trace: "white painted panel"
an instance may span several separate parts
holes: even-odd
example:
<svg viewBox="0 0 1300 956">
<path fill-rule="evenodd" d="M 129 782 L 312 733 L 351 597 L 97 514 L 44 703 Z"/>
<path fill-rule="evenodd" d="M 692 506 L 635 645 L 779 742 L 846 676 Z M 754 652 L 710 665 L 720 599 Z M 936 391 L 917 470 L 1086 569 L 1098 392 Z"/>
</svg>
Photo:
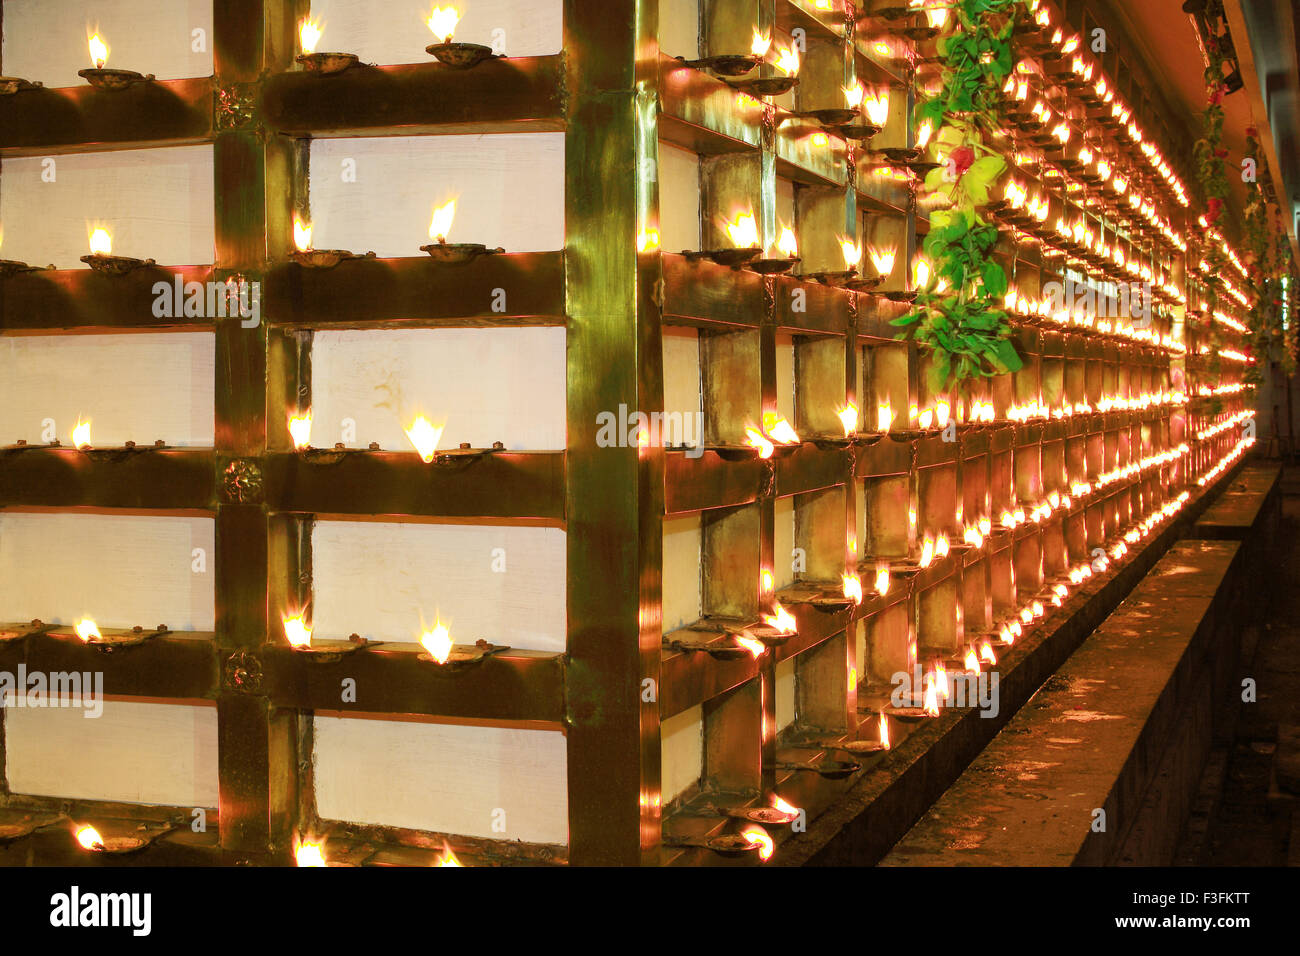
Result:
<svg viewBox="0 0 1300 956">
<path fill-rule="evenodd" d="M 663 564 L 662 587 L 663 629 L 665 633 L 696 621 L 701 615 L 701 556 L 702 536 L 700 514 L 695 513 L 666 519 L 663 522 Z"/>
<path fill-rule="evenodd" d="M 324 33 L 318 49 L 356 53 L 363 61 L 384 64 L 433 61 L 424 48 L 435 41 L 425 22 L 432 7 L 450 5 L 439 0 L 311 0 L 311 16 L 323 21 Z M 518 57 L 555 54 L 562 50 L 562 0 L 464 0 L 454 4 L 462 14 L 453 39 L 493 46 L 497 52 Z"/>
<path fill-rule="evenodd" d="M 32 443 L 46 443 L 49 430 L 65 445 L 72 446 L 72 432 L 80 417 L 91 422 L 91 444 L 100 447 L 120 446 L 129 440 L 146 446 L 161 438 L 170 445 L 212 447 L 214 439 L 214 387 L 215 337 L 210 333 L 152 333 L 123 335 L 15 336 L 0 338 L 0 443 L 7 444 L 22 438 Z"/>
<path fill-rule="evenodd" d="M 696 416 L 702 411 L 701 384 L 701 368 L 698 330 L 694 328 L 665 326 L 663 330 L 664 408 L 667 413 L 680 413 L 686 422 L 685 416 Z M 691 435 L 699 440 L 699 431 L 692 426 Z"/>
<path fill-rule="evenodd" d="M 778 732 L 789 726 L 796 719 L 796 694 L 795 690 L 796 672 L 796 658 L 792 657 L 778 663 L 776 667 L 775 680 L 775 713 Z"/>
<path fill-rule="evenodd" d="M 453 639 L 470 645 L 479 638 L 514 647 L 560 652 L 566 647 L 565 533 L 558 528 L 490 525 L 318 521 L 313 529 L 313 628 L 321 637 L 345 637 L 353 632 L 372 639 L 413 642 L 439 619 L 451 628 Z"/>
<path fill-rule="evenodd" d="M 775 502 L 774 549 L 774 576 L 777 589 L 793 584 L 795 578 L 793 553 L 795 537 L 795 496 L 778 497 Z"/>
<path fill-rule="evenodd" d="M 5 710 L 5 768 L 10 789 L 17 793 L 187 807 L 215 808 L 218 803 L 217 713 L 215 703 L 199 706 L 107 700 L 98 719 L 86 719 L 87 711 L 76 707 L 46 708 L 12 708 Z"/>
<path fill-rule="evenodd" d="M 795 391 L 795 354 L 793 336 L 778 333 L 775 337 L 776 381 L 776 388 L 779 413 L 794 425 L 796 424 Z"/>
<path fill-rule="evenodd" d="M 456 217 L 447 237 L 449 242 L 481 243 L 513 252 L 561 250 L 564 242 L 564 140 L 562 132 L 508 134 L 326 139 L 312 141 L 310 186 L 314 247 L 374 251 L 381 257 L 422 256 L 419 247 L 430 242 L 428 232 L 433 209 L 456 197 Z M 355 159 L 355 182 L 342 181 L 342 162 Z"/>
<path fill-rule="evenodd" d="M 697 705 L 661 722 L 661 791 L 663 803 L 667 803 L 698 781 L 703 772 L 703 705 Z"/>
<path fill-rule="evenodd" d="M 103 627 L 154 627 L 163 623 L 173 630 L 214 630 L 214 521 L 209 517 L 28 513 L 0 512 L 0 621 L 19 622 L 38 618 L 48 623 L 71 624 L 86 614 Z M 202 549 L 201 564 L 193 549 Z"/>
<path fill-rule="evenodd" d="M 84 85 L 86 81 L 77 75 L 78 70 L 93 66 L 86 41 L 96 30 L 110 49 L 106 66 L 151 74 L 162 80 L 212 75 L 212 0 L 8 0 L 4 0 L 3 58 L 5 74 L 43 82 L 48 87 Z M 201 44 L 196 44 L 194 30 L 202 30 Z"/>
<path fill-rule="evenodd" d="M 425 721 L 322 717 L 315 717 L 315 775 L 317 810 L 321 818 L 420 829 L 487 838 L 568 844 L 565 738 L 561 732 L 439 724 Z M 493 831 L 494 811 L 504 811 L 505 832 Z"/>
<path fill-rule="evenodd" d="M 688 59 L 696 59 L 699 54 L 699 12 L 700 0 L 659 0 L 659 40 L 661 52 L 670 56 L 678 56 Z"/>
<path fill-rule="evenodd" d="M 326 448 L 343 439 L 344 418 L 355 422 L 355 446 L 362 447 L 375 440 L 385 449 L 414 451 L 404 431 L 418 414 L 445 425 L 439 447 L 445 449 L 466 442 L 479 449 L 499 440 L 510 450 L 552 450 L 566 447 L 566 375 L 565 328 L 527 327 L 522 328 L 324 331 L 316 333 L 313 345 L 313 444 Z"/>
<path fill-rule="evenodd" d="M 5 159 L 0 167 L 0 221 L 3 225 L 3 256 L 37 265 L 53 264 L 60 268 L 88 268 L 79 258 L 89 253 L 89 234 L 94 227 L 105 227 L 112 235 L 114 254 L 154 260 L 163 265 L 207 264 L 214 261 L 214 201 L 213 154 L 211 145 L 186 146 L 53 156 L 53 182 L 43 181 L 43 157 Z M 8 6 L 4 24 L 8 27 Z"/>
<path fill-rule="evenodd" d="M 700 160 L 698 154 L 659 140 L 660 229 L 662 250 L 673 253 L 700 248 L 701 236 L 700 205 Z"/>
</svg>

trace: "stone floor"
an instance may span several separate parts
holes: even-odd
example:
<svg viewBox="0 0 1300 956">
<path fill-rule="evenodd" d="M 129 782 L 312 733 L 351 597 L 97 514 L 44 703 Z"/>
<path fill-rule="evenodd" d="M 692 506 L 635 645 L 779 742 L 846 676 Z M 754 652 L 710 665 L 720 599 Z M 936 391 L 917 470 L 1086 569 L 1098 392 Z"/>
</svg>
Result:
<svg viewBox="0 0 1300 956">
<path fill-rule="evenodd" d="M 1300 809 L 1291 812 L 1295 800 L 1281 799 L 1272 778 L 1279 726 L 1300 726 L 1300 467 L 1288 467 L 1283 476 L 1283 522 L 1275 562 L 1276 578 L 1263 589 L 1267 602 L 1263 626 L 1245 634 L 1242 676 L 1256 679 L 1259 699 L 1254 703 L 1238 703 L 1231 739 L 1216 742 L 1208 761 L 1198 796 L 1175 859 L 1183 866 L 1273 866 L 1300 865 L 1300 835 L 1293 823 L 1300 823 Z"/>
</svg>

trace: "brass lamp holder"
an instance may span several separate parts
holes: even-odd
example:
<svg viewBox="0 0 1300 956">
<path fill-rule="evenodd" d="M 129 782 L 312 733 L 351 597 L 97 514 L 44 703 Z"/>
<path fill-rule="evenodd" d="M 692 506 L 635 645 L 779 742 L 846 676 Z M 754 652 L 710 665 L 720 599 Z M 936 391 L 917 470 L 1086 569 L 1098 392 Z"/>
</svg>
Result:
<svg viewBox="0 0 1300 956">
<path fill-rule="evenodd" d="M 426 52 L 433 56 L 441 63 L 457 70 L 469 69 L 489 59 L 496 57 L 490 46 L 479 44 L 453 42 L 449 41 L 426 46 Z"/>
<path fill-rule="evenodd" d="M 115 92 L 125 90 L 138 83 L 151 82 L 156 78 L 153 74 L 145 75 L 135 71 L 97 67 L 79 70 L 78 75 L 86 80 L 95 89 Z"/>
<path fill-rule="evenodd" d="M 306 72 L 311 72 L 323 76 L 338 74 L 358 65 L 359 61 L 357 54 L 332 52 L 322 52 L 298 55 L 295 59 L 298 63 L 303 64 Z"/>
</svg>

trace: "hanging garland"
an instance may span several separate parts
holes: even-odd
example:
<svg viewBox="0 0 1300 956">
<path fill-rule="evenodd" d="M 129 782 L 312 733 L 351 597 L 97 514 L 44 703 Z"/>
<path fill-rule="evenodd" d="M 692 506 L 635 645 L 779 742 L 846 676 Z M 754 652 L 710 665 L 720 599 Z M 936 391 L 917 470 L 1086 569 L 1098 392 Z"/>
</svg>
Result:
<svg viewBox="0 0 1300 956">
<path fill-rule="evenodd" d="M 979 212 L 989 202 L 989 189 L 1007 167 L 1004 158 L 988 145 L 999 126 L 998 113 L 1002 88 L 1013 67 L 1011 40 L 1017 7 L 1030 0 L 958 0 L 950 6 L 959 29 L 940 38 L 937 45 L 942 68 L 942 88 L 919 108 L 917 120 L 932 127 L 931 150 L 946 160 L 927 175 L 923 192 L 947 200 L 947 207 L 932 211 L 923 250 L 931 265 L 928 281 L 918 292 L 912 312 L 891 322 L 905 329 L 898 337 L 914 339 L 936 358 L 931 369 L 931 384 L 937 392 L 948 384 L 1018 370 L 1023 364 L 1010 337 L 1015 333 L 1004 307 L 1008 283 L 1004 269 L 990 256 L 999 232 Z"/>
<path fill-rule="evenodd" d="M 1229 153 L 1222 145 L 1224 121 L 1223 98 L 1226 92 L 1222 71 L 1224 57 L 1217 38 L 1209 37 L 1205 43 L 1209 64 L 1205 72 L 1205 81 L 1208 93 L 1208 103 L 1202 115 L 1202 137 L 1194 144 L 1194 156 L 1199 180 L 1206 199 L 1206 220 L 1211 227 L 1218 222 L 1229 194 L 1225 158 Z M 1207 259 L 1213 275 L 1224 266 L 1222 251 L 1212 245 Z"/>
</svg>

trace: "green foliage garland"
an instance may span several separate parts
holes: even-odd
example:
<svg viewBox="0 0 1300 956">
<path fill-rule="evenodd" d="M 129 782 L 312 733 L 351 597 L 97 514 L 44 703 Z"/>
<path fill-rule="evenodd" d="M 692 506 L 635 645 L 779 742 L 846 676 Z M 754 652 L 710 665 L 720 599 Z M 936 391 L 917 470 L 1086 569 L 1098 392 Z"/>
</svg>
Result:
<svg viewBox="0 0 1300 956">
<path fill-rule="evenodd" d="M 938 40 L 943 82 L 939 92 L 919 107 L 917 120 L 931 123 L 933 149 L 947 160 L 925 178 L 925 193 L 944 197 L 950 206 L 930 213 L 930 229 L 922 247 L 932 266 L 928 282 L 918 293 L 913 310 L 892 323 L 905 329 L 899 337 L 912 338 L 935 356 L 931 384 L 939 391 L 949 383 L 1014 371 L 1023 365 L 1011 339 L 1014 330 L 1003 307 L 1009 282 L 1003 269 L 991 256 L 999 231 L 979 214 L 988 201 L 990 188 L 1007 167 L 1004 158 L 988 145 L 999 126 L 998 114 L 1002 85 L 1014 67 L 1011 42 L 1016 10 L 1026 0 L 959 0 L 950 5 L 957 29 Z"/>
</svg>

